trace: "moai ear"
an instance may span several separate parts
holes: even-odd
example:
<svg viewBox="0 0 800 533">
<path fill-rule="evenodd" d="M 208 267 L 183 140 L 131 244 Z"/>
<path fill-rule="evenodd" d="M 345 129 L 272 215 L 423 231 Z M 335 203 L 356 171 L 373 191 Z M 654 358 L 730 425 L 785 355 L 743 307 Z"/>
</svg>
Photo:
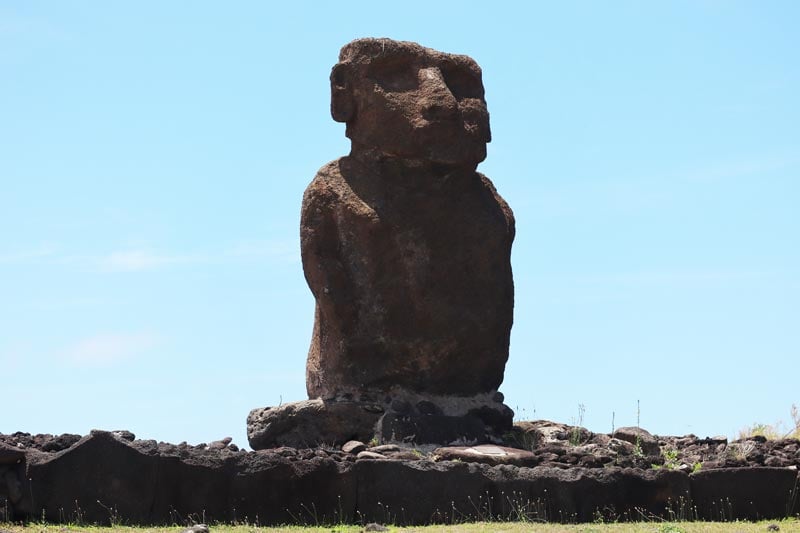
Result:
<svg viewBox="0 0 800 533">
<path fill-rule="evenodd" d="M 340 122 L 347 122 L 352 119 L 355 113 L 355 106 L 351 87 L 349 81 L 349 74 L 347 65 L 338 62 L 332 69 L 330 77 L 331 85 L 331 113 L 334 120 Z"/>
</svg>

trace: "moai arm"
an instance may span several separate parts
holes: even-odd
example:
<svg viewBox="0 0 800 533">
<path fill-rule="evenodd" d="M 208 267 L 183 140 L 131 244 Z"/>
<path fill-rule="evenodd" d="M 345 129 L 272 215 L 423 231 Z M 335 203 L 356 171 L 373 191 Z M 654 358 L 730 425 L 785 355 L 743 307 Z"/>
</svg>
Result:
<svg viewBox="0 0 800 533">
<path fill-rule="evenodd" d="M 330 182 L 329 168 L 322 168 L 304 194 L 301 216 L 301 256 L 306 280 L 317 302 L 318 319 L 326 320 L 328 326 L 337 326 L 346 320 L 341 316 L 341 309 L 350 307 L 343 304 L 348 295 L 347 287 L 350 283 L 341 252 L 338 215 L 334 207 L 341 202 Z M 333 311 L 338 308 L 338 313 Z M 330 323 L 334 321 L 339 324 Z"/>
</svg>

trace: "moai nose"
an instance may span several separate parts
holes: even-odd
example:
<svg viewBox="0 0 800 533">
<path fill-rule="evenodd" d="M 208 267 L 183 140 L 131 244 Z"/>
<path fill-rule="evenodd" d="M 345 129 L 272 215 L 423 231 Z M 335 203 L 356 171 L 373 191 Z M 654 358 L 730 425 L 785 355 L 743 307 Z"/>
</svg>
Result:
<svg viewBox="0 0 800 533">
<path fill-rule="evenodd" d="M 457 112 L 458 108 L 457 100 L 447 85 L 443 76 L 439 68 L 435 67 L 428 67 L 420 70 L 419 82 L 423 112 L 423 116 L 429 120 L 448 118 L 455 116 Z"/>
</svg>

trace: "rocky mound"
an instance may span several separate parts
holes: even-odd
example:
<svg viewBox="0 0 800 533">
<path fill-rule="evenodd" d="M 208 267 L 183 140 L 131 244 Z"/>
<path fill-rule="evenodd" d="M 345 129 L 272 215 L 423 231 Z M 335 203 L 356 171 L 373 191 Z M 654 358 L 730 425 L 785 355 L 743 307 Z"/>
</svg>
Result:
<svg viewBox="0 0 800 533">
<path fill-rule="evenodd" d="M 534 464 L 564 468 L 575 465 L 591 468 L 614 466 L 626 468 L 655 469 L 675 469 L 688 473 L 723 468 L 768 466 L 800 469 L 800 442 L 796 439 L 768 440 L 760 435 L 730 442 L 723 436 L 701 438 L 691 434 L 684 436 L 655 436 L 637 427 L 619 428 L 613 435 L 592 433 L 584 428 L 540 420 L 516 423 L 512 432 L 506 435 L 507 442 L 516 447 L 530 449 L 535 457 Z"/>
</svg>

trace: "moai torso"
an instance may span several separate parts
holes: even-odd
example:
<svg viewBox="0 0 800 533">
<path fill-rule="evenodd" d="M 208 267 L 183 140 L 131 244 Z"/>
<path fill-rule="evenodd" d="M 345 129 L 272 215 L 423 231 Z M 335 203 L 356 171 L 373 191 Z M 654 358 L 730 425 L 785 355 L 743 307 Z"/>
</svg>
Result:
<svg viewBox="0 0 800 533">
<path fill-rule="evenodd" d="M 466 396 L 496 391 L 503 379 L 513 315 L 513 286 L 510 255 L 514 232 L 514 215 L 487 178 L 474 169 L 485 156 L 485 144 L 490 137 L 479 67 L 469 58 L 444 54 L 409 43 L 365 38 L 345 47 L 332 75 L 333 116 L 347 123 L 347 132 L 353 143 L 351 155 L 323 166 L 306 191 L 302 206 L 301 245 L 305 276 L 316 299 L 314 330 L 307 362 L 307 390 L 310 398 L 355 397 L 411 393 Z"/>
</svg>

